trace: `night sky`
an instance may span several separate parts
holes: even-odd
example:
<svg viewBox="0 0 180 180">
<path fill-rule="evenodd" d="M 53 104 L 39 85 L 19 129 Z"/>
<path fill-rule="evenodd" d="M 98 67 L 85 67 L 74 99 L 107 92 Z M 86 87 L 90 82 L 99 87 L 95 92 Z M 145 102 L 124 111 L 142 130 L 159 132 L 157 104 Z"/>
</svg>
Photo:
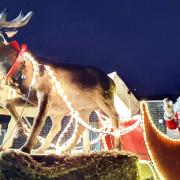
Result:
<svg viewBox="0 0 180 180">
<path fill-rule="evenodd" d="M 158 0 L 139 0 L 137 1 L 131 0 L 52 0 L 0 0 L 0 11 L 7 7 L 9 10 L 9 18 L 11 19 L 17 16 L 21 10 L 25 13 L 32 10 L 34 14 L 29 24 L 25 27 L 21 29 L 14 39 L 18 40 L 21 43 L 27 43 L 29 48 L 35 53 L 41 56 L 47 57 L 57 62 L 62 62 L 86 65 L 96 66 L 108 73 L 115 71 L 119 74 L 133 93 L 137 96 L 142 98 L 146 96 L 169 95 L 179 95 L 180 93 L 180 16 L 180 1 L 176 1 Z"/>
</svg>

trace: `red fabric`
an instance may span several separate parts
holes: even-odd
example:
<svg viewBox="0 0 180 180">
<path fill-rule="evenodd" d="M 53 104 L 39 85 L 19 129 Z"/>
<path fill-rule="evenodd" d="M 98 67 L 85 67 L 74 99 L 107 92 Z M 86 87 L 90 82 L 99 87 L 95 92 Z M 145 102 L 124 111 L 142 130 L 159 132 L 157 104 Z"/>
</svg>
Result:
<svg viewBox="0 0 180 180">
<path fill-rule="evenodd" d="M 172 130 L 176 129 L 179 125 L 178 126 L 179 113 L 177 112 L 176 111 L 173 117 L 168 119 L 169 118 L 165 119 L 165 123 L 167 128 Z"/>
<path fill-rule="evenodd" d="M 108 148 L 108 150 L 112 150 L 114 146 L 114 137 L 110 135 L 105 135 L 107 136 L 104 136 L 106 144 L 106 145 Z M 101 121 L 100 123 L 100 119 L 98 122 L 99 124 L 99 128 L 103 127 L 102 126 Z M 100 111 L 100 113 L 106 115 L 103 111 Z M 101 139 L 101 145 L 104 146 L 102 141 Z M 110 130 L 113 131 L 113 130 L 114 129 Z M 106 147 L 102 147 L 104 148 Z"/>
<path fill-rule="evenodd" d="M 11 68 L 6 76 L 5 80 L 6 79 L 7 80 L 13 76 L 20 65 L 21 63 L 21 57 L 26 50 L 27 50 L 27 46 L 26 44 L 22 44 L 21 49 L 19 45 L 16 41 L 12 41 L 11 43 L 10 41 L 10 44 L 13 48 L 19 52 L 17 57 L 14 62 Z"/>
<path fill-rule="evenodd" d="M 106 135 L 105 137 L 105 141 L 108 148 L 108 150 L 112 150 L 114 147 L 114 136 L 110 135 Z"/>
<path fill-rule="evenodd" d="M 130 132 L 126 134 L 121 136 L 122 150 L 126 150 L 134 153 L 138 155 L 139 159 L 146 160 L 150 160 L 150 155 L 149 157 L 148 151 L 146 147 L 143 134 L 143 130 L 141 126 L 139 124 L 138 127 L 133 130 Z M 107 135 L 106 134 L 105 139 L 108 149 L 109 150 L 113 149 L 114 144 L 114 140 L 113 136 L 109 135 Z M 123 127 L 126 128 L 134 124 L 137 120 L 131 120 L 121 123 L 122 128 Z"/>
<path fill-rule="evenodd" d="M 10 45 L 19 52 L 20 51 L 20 47 L 18 43 L 16 42 L 18 41 L 12 41 L 8 43 L 10 44 Z"/>
<path fill-rule="evenodd" d="M 106 145 L 108 148 L 108 150 L 112 150 L 113 149 L 113 145 L 112 141 L 114 141 L 113 136 L 109 135 L 105 135 L 107 136 L 104 136 L 106 144 Z M 98 121 L 99 125 L 99 128 L 103 127 L 101 126 L 103 125 L 99 122 L 101 121 Z M 105 148 L 103 143 L 101 139 L 101 144 L 103 147 L 104 148 Z"/>
<path fill-rule="evenodd" d="M 141 126 L 139 124 L 138 127 L 128 133 L 121 136 L 122 148 L 123 150 L 127 150 L 134 153 L 138 155 L 139 159 L 146 160 L 150 160 L 150 155 L 149 157 L 148 151 L 146 147 L 144 138 L 143 134 L 143 130 Z M 123 122 L 122 125 L 125 129 L 126 128 L 130 126 L 136 122 L 138 120 L 131 120 L 127 122 Z"/>
<path fill-rule="evenodd" d="M 167 128 L 172 130 L 177 128 L 178 125 L 177 120 L 176 122 L 174 118 L 170 120 L 165 120 L 165 123 Z"/>
</svg>

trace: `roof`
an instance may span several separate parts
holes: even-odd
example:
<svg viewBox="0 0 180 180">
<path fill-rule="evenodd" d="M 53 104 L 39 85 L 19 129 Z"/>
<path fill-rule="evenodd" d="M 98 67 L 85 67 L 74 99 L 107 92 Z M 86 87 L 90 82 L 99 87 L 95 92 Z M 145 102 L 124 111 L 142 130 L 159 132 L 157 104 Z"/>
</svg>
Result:
<svg viewBox="0 0 180 180">
<path fill-rule="evenodd" d="M 131 115 L 134 115 L 138 113 L 140 109 L 140 105 L 139 101 L 135 96 L 129 89 L 126 85 L 125 83 L 116 72 L 113 72 L 107 75 L 115 82 L 116 88 L 116 92 L 117 96 L 121 99 L 128 109 L 130 109 L 131 113 Z"/>
</svg>

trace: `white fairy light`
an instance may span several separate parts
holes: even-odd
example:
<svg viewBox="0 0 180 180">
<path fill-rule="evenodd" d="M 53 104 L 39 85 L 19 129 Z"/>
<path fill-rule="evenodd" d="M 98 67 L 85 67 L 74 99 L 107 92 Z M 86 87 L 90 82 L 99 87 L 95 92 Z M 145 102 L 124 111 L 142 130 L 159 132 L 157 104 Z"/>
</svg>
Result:
<svg viewBox="0 0 180 180">
<path fill-rule="evenodd" d="M 155 125 L 154 124 L 153 122 L 152 124 L 152 119 L 150 114 L 149 111 L 147 103 L 144 101 L 143 100 L 140 104 L 140 107 L 143 118 L 145 117 L 144 114 L 144 113 L 148 114 L 147 115 L 147 118 L 149 118 L 151 124 L 155 129 L 157 132 L 157 129 Z M 148 152 L 151 158 L 151 160 L 153 163 L 155 169 L 158 174 L 162 180 L 164 180 L 164 177 L 161 175 L 155 162 L 149 146 L 148 143 L 147 138 L 146 140 L 145 129 L 144 127 L 144 138 L 146 146 L 148 150 Z M 158 131 L 158 133 L 167 138 L 169 139 L 171 138 L 166 137 L 163 133 L 162 133 Z M 145 113 L 144 111 L 143 108 L 143 104 L 145 107 Z M 174 139 L 172 139 L 170 140 L 177 141 Z"/>
<path fill-rule="evenodd" d="M 80 118 L 80 116 L 78 112 L 73 108 L 71 103 L 68 99 L 68 97 L 64 95 L 63 97 L 61 92 L 60 94 L 59 91 L 61 90 L 57 88 L 61 86 L 59 86 L 57 85 L 61 83 L 58 81 L 57 80 L 52 71 L 49 66 L 45 66 L 45 67 L 47 71 L 47 73 L 51 73 L 49 75 L 50 77 L 50 75 L 55 77 L 55 78 L 51 79 L 52 83 L 56 88 L 57 94 L 58 92 L 61 97 L 62 96 L 63 99 L 68 108 L 70 109 L 72 117 L 74 117 L 77 121 L 77 122 L 81 124 L 88 129 L 92 131 L 98 132 L 101 133 L 113 135 L 117 136 L 127 133 L 135 128 L 140 124 L 140 120 L 139 119 L 136 123 L 135 122 L 133 126 L 126 129 L 121 130 L 113 132 L 101 130 L 96 128 L 91 127 L 90 125 Z"/>
<path fill-rule="evenodd" d="M 57 79 L 50 67 L 50 66 L 45 65 L 44 68 L 45 66 L 46 71 L 50 78 L 52 85 L 52 89 L 55 90 L 64 101 L 66 105 L 69 109 L 71 113 L 71 118 L 75 120 L 75 124 L 79 123 L 89 130 L 103 134 L 102 136 L 106 136 L 108 134 L 118 136 L 125 134 L 131 131 L 137 127 L 141 122 L 141 120 L 139 119 L 131 126 L 127 128 L 120 130 L 122 129 L 112 132 L 111 131 L 112 126 L 110 122 L 110 118 L 109 118 L 106 116 L 99 113 L 101 115 L 98 117 L 103 117 L 101 118 L 106 119 L 106 121 L 105 121 L 100 118 L 103 126 L 105 126 L 107 130 L 103 129 L 105 128 L 99 129 L 92 127 L 80 117 L 79 112 L 74 109 L 71 102 L 69 101 L 67 96 L 63 90 L 63 89 L 60 83 Z M 39 65 L 37 62 L 31 54 L 26 52 L 26 53 L 23 54 L 23 58 L 26 60 L 30 60 L 32 63 L 34 71 L 33 75 L 33 79 L 32 80 L 34 84 L 36 79 L 35 78 L 37 74 L 38 76 L 39 67 L 40 63 Z M 63 152 L 63 148 L 65 148 L 65 145 L 64 145 L 60 148 L 58 144 L 60 140 L 65 133 L 67 131 L 63 131 L 63 135 L 58 139 L 58 143 L 55 145 L 55 148 L 58 152 L 59 154 L 60 150 L 58 149 L 61 149 L 61 152 Z M 74 137 L 77 132 L 77 130 L 76 128 L 71 139 L 73 139 L 73 135 Z M 39 136 L 38 138 L 41 139 L 41 143 L 43 138 Z M 69 141 L 68 141 L 66 144 L 65 142 L 66 146 Z M 67 130 L 69 126 L 68 126 L 66 130 Z M 108 145 L 104 142 L 106 145 L 106 146 Z"/>
<path fill-rule="evenodd" d="M 74 118 L 73 120 L 73 117 L 71 117 L 68 123 L 63 131 L 58 138 L 58 139 L 55 146 L 57 148 L 60 142 L 64 137 L 65 134 L 68 130 L 73 122 Z"/>
<path fill-rule="evenodd" d="M 56 154 L 60 154 L 63 153 L 68 144 L 69 144 L 73 141 L 73 137 L 75 137 L 76 132 L 77 134 L 77 129 L 79 125 L 78 125 L 77 121 L 75 121 L 75 125 L 74 130 L 72 137 L 65 142 L 62 146 L 60 146 L 56 144 L 56 149 L 55 147 L 56 153 Z"/>
<path fill-rule="evenodd" d="M 63 100 L 66 101 L 67 101 L 67 96 L 65 95 L 63 95 Z"/>
</svg>

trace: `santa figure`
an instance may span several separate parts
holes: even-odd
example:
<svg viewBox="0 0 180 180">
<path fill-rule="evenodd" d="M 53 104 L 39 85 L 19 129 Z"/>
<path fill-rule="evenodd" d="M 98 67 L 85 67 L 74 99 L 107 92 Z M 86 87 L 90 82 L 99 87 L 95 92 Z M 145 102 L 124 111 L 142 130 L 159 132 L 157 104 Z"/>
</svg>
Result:
<svg viewBox="0 0 180 180">
<path fill-rule="evenodd" d="M 178 130 L 180 136 L 180 97 L 179 97 L 174 105 L 173 102 L 167 98 L 166 97 L 163 101 L 164 107 L 163 105 L 164 113 L 164 118 L 166 127 L 170 130 Z"/>
</svg>

